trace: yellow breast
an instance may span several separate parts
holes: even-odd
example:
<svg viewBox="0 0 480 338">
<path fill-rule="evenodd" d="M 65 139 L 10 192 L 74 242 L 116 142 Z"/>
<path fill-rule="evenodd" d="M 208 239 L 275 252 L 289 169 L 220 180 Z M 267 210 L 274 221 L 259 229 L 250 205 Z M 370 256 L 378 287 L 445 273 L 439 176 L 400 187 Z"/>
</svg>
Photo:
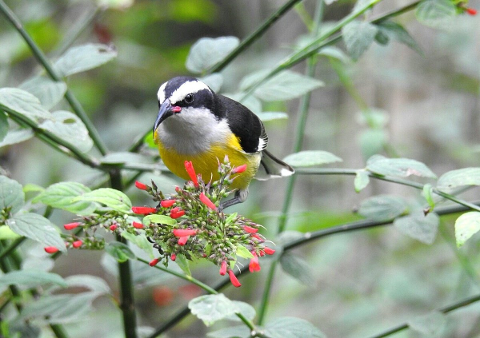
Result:
<svg viewBox="0 0 480 338">
<path fill-rule="evenodd" d="M 257 172 L 261 157 L 260 153 L 252 154 L 248 154 L 242 151 L 238 140 L 233 133 L 225 144 L 212 144 L 209 150 L 196 154 L 184 154 L 180 153 L 173 147 L 165 147 L 158 137 L 156 131 L 154 137 L 162 160 L 172 173 L 185 180 L 190 179 L 185 169 L 184 164 L 185 161 L 192 161 L 194 167 L 197 174 L 201 174 L 204 181 L 208 182 L 211 177 L 214 181 L 219 179 L 218 168 L 218 161 L 222 162 L 227 155 L 232 166 L 236 167 L 247 163 L 247 170 L 236 178 L 231 186 L 232 189 L 243 189 L 247 188 L 250 182 Z"/>
</svg>

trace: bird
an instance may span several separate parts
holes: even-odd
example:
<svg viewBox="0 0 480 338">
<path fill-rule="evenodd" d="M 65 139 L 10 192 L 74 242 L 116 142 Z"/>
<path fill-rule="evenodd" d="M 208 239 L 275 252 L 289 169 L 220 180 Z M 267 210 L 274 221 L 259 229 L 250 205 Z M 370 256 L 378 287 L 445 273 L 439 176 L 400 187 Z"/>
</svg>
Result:
<svg viewBox="0 0 480 338">
<path fill-rule="evenodd" d="M 182 179 L 190 180 L 184 166 L 185 161 L 191 161 L 197 173 L 202 175 L 203 180 L 210 179 L 214 181 L 219 179 L 218 166 L 226 156 L 233 167 L 237 167 L 246 164 L 247 168 L 243 173 L 234 179 L 230 187 L 235 191 L 233 198 L 219 204 L 220 210 L 245 201 L 248 196 L 248 187 L 253 178 L 264 180 L 271 178 L 289 176 L 294 174 L 294 169 L 289 165 L 276 157 L 266 150 L 268 137 L 263 124 L 259 117 L 241 103 L 215 92 L 203 82 L 196 78 L 187 76 L 177 76 L 160 85 L 157 95 L 159 110 L 153 129 L 154 141 L 158 148 L 162 161 L 171 172 Z"/>
</svg>

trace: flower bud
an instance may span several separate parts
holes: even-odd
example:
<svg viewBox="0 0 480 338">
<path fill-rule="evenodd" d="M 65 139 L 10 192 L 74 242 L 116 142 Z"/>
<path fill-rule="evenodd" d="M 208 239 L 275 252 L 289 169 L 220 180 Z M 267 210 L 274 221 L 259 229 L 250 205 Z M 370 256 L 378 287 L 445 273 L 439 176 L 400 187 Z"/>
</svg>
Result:
<svg viewBox="0 0 480 338">
<path fill-rule="evenodd" d="M 204 204 L 209 208 L 213 210 L 217 210 L 217 208 L 215 204 L 202 192 L 199 197 L 200 201 Z"/>
<path fill-rule="evenodd" d="M 140 189 L 141 190 L 148 190 L 149 187 L 145 184 L 141 182 L 137 181 L 135 183 L 136 188 Z"/>
<path fill-rule="evenodd" d="M 132 224 L 133 227 L 137 229 L 143 229 L 144 227 L 142 223 L 136 222 L 134 221 Z"/>
<path fill-rule="evenodd" d="M 174 229 L 173 232 L 173 234 L 177 237 L 192 236 L 197 234 L 197 230 L 191 229 Z"/>
<path fill-rule="evenodd" d="M 179 207 L 176 207 L 170 210 L 170 216 L 172 219 L 176 219 L 185 215 L 185 211 L 180 209 Z"/>
<path fill-rule="evenodd" d="M 249 233 L 253 234 L 258 232 L 258 229 L 245 225 L 243 228 L 247 233 Z"/>
<path fill-rule="evenodd" d="M 197 189 L 199 187 L 198 180 L 197 176 L 194 169 L 193 164 L 191 161 L 185 161 L 184 164 L 186 171 L 194 185 Z"/>
<path fill-rule="evenodd" d="M 83 244 L 84 243 L 80 240 L 76 240 L 78 241 L 74 241 L 72 244 L 73 248 L 78 248 L 82 246 Z"/>
<path fill-rule="evenodd" d="M 220 269 L 219 274 L 223 276 L 224 275 L 226 274 L 227 268 L 227 260 L 226 262 L 225 260 L 221 262 L 221 266 Z"/>
<path fill-rule="evenodd" d="M 156 208 L 148 207 L 132 207 L 132 211 L 136 214 L 146 215 L 157 212 L 156 211 Z"/>
<path fill-rule="evenodd" d="M 232 170 L 232 172 L 233 174 L 242 173 L 247 169 L 247 165 L 245 164 L 242 165 L 237 167 Z"/>
<path fill-rule="evenodd" d="M 162 207 L 167 208 L 172 207 L 176 202 L 176 200 L 172 199 L 170 200 L 162 200 L 160 204 L 161 204 Z"/>
<path fill-rule="evenodd" d="M 182 236 L 184 237 L 180 237 L 177 243 L 179 244 L 177 245 L 184 246 L 186 244 L 190 236 Z"/>
<path fill-rule="evenodd" d="M 230 279 L 231 282 L 234 287 L 240 287 L 241 285 L 241 284 L 238 280 L 233 270 L 228 270 L 228 272 Z"/>
<path fill-rule="evenodd" d="M 176 259 L 176 255 L 177 254 L 173 253 L 170 255 L 170 259 L 173 261 L 177 260 Z"/>
<path fill-rule="evenodd" d="M 46 252 L 50 254 L 52 254 L 57 252 L 60 250 L 56 247 L 54 246 L 49 246 L 44 248 L 45 252 Z"/>
<path fill-rule="evenodd" d="M 118 225 L 117 224 L 112 224 L 109 228 L 111 231 L 115 231 L 117 229 Z"/>
<path fill-rule="evenodd" d="M 273 255 L 275 252 L 275 250 L 271 248 L 266 247 L 263 249 L 266 254 L 269 255 Z"/>
<path fill-rule="evenodd" d="M 72 230 L 79 226 L 82 223 L 78 222 L 74 222 L 72 223 L 64 224 L 64 228 L 67 230 Z"/>
</svg>

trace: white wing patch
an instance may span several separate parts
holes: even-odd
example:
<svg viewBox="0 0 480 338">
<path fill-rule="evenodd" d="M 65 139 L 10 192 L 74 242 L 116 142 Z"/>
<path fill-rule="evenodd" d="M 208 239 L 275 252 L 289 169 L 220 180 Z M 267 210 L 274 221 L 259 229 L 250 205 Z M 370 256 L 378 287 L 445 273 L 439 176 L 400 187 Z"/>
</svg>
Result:
<svg viewBox="0 0 480 338">
<path fill-rule="evenodd" d="M 259 138 L 259 142 L 257 148 L 257 150 L 255 151 L 259 152 L 265 149 L 266 148 L 268 139 L 266 139 L 262 137 Z"/>
<path fill-rule="evenodd" d="M 162 104 L 164 102 L 165 98 L 165 89 L 168 82 L 164 82 L 160 87 L 157 93 L 157 97 L 160 104 Z"/>
<path fill-rule="evenodd" d="M 193 94 L 205 89 L 210 90 L 208 86 L 202 82 L 198 81 L 190 81 L 184 83 L 178 88 L 173 92 L 169 99 L 170 99 L 171 104 L 175 104 L 183 100 L 187 94 Z"/>
</svg>

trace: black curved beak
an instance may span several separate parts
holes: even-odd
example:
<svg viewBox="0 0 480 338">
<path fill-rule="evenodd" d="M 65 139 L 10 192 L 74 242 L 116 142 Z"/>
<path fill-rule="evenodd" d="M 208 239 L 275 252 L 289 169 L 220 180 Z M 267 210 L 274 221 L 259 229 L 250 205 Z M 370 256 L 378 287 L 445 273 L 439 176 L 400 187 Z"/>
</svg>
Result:
<svg viewBox="0 0 480 338">
<path fill-rule="evenodd" d="M 159 126 L 165 119 L 174 114 L 171 103 L 167 98 L 160 107 L 158 115 L 153 128 L 153 132 L 155 132 Z"/>
</svg>

